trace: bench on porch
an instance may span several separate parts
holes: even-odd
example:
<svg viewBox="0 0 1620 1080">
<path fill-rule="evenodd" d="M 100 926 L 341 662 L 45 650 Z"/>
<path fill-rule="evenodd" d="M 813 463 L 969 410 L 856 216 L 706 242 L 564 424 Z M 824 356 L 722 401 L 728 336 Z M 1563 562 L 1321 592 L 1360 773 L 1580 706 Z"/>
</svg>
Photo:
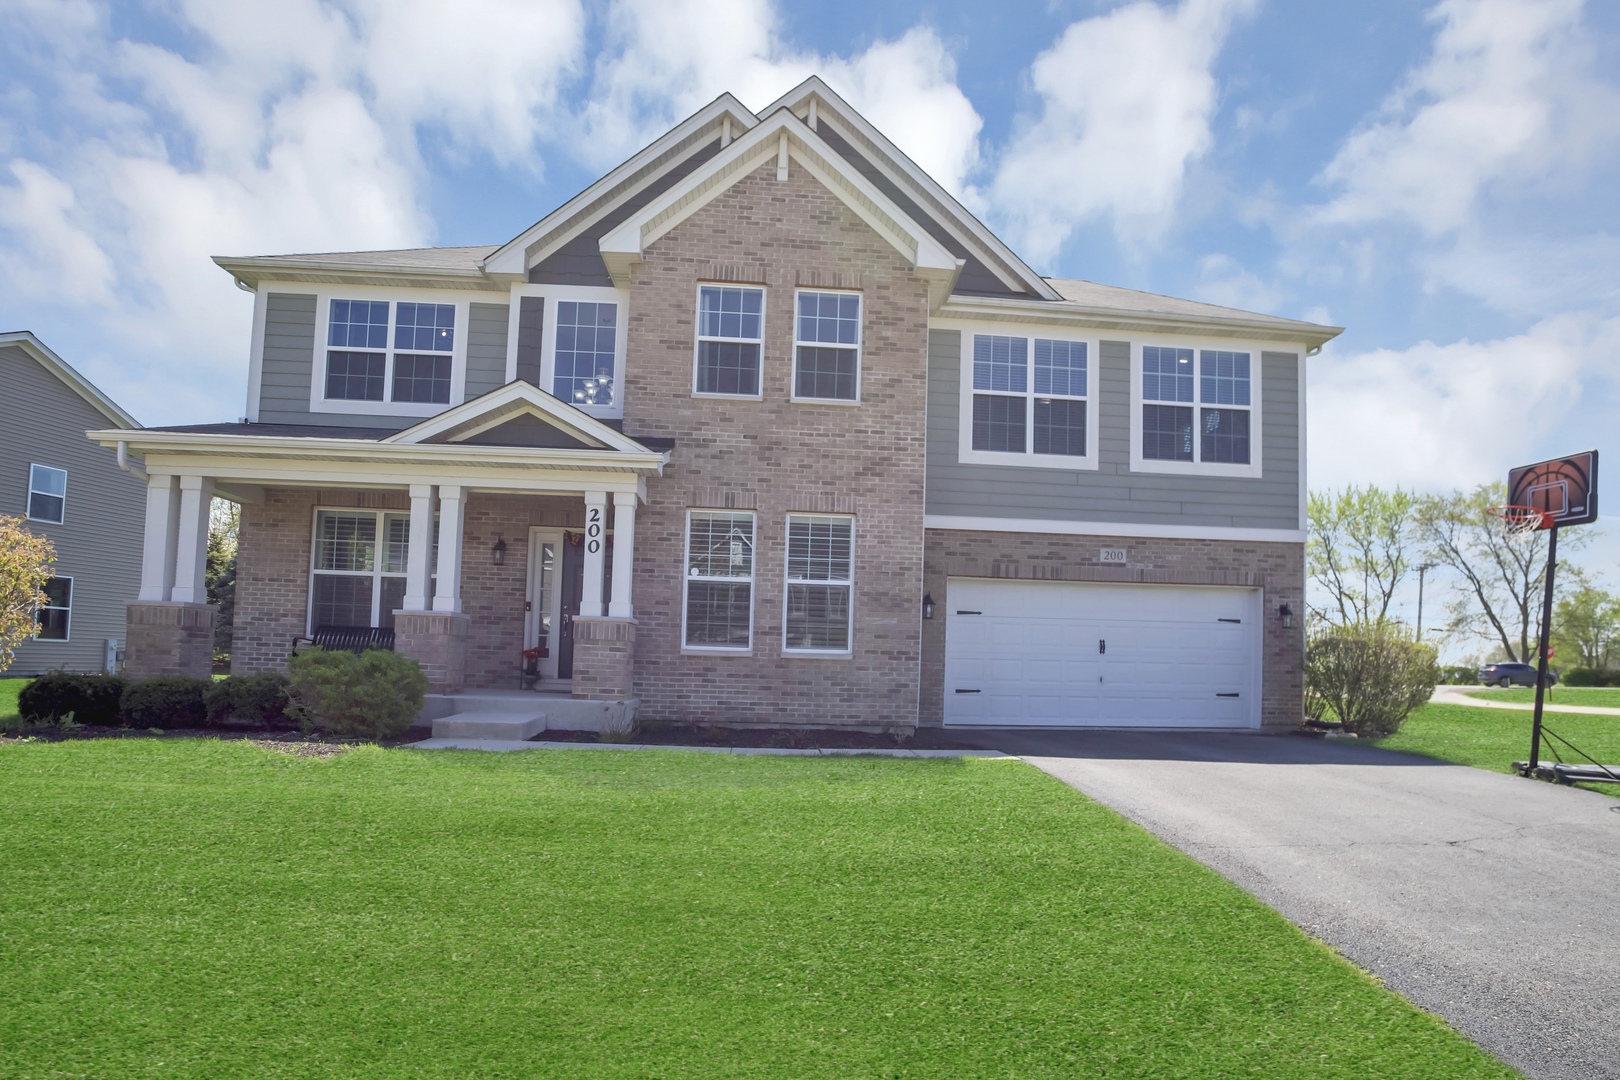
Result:
<svg viewBox="0 0 1620 1080">
<path fill-rule="evenodd" d="M 295 655 L 301 647 L 313 645 L 332 650 L 345 650 L 358 653 L 372 648 L 393 651 L 395 632 L 393 628 L 357 626 L 344 626 L 324 625 L 316 628 L 312 636 L 295 638 L 293 649 Z"/>
</svg>

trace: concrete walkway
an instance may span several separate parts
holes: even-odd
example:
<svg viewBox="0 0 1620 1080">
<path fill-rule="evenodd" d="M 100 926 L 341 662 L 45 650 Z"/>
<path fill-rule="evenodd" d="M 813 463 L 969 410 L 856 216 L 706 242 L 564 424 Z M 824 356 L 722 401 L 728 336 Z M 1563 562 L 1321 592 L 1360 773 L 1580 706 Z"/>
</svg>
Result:
<svg viewBox="0 0 1620 1080">
<path fill-rule="evenodd" d="M 1533 703 L 1509 702 L 1474 696 L 1464 691 L 1483 689 L 1479 687 L 1438 686 L 1431 697 L 1431 703 L 1472 706 L 1522 711 L 1534 711 Z M 1620 717 L 1620 708 L 1569 705 L 1550 699 L 1544 706 L 1544 711 L 1551 712 L 1612 716 Z"/>
<path fill-rule="evenodd" d="M 974 742 L 1016 755 L 1118 811 L 1232 880 L 1300 926 L 1533 1078 L 1620 1077 L 1620 799 L 1376 749 L 1345 740 L 1201 733 L 1066 732 L 1023 729 L 976 732 Z"/>
</svg>

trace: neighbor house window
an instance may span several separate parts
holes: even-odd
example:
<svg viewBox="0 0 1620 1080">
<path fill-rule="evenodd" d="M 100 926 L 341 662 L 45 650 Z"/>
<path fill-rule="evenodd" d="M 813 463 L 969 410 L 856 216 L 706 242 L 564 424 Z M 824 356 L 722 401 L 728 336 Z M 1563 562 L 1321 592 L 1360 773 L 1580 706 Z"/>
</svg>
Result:
<svg viewBox="0 0 1620 1080">
<path fill-rule="evenodd" d="M 321 510 L 316 515 L 311 586 L 310 630 L 326 626 L 393 627 L 395 610 L 400 609 L 405 595 L 409 537 L 409 514 L 401 513 L 337 510 Z"/>
<path fill-rule="evenodd" d="M 327 366 L 324 397 L 329 400 L 445 404 L 450 402 L 452 359 L 455 343 L 456 306 L 451 304 L 334 299 L 329 304 Z"/>
<path fill-rule="evenodd" d="M 64 520 L 67 471 L 33 463 L 30 467 L 27 512 L 28 519 L 46 523 L 61 524 Z"/>
<path fill-rule="evenodd" d="M 685 582 L 683 645 L 693 648 L 745 651 L 751 646 L 752 590 L 754 577 L 755 519 L 752 513 L 691 510 L 689 514 Z"/>
<path fill-rule="evenodd" d="M 47 579 L 43 589 L 47 602 L 38 609 L 36 638 L 46 640 L 69 641 L 73 585 L 73 577 L 57 576 Z"/>
<path fill-rule="evenodd" d="M 788 519 L 784 637 L 784 650 L 795 652 L 847 653 L 851 646 L 852 620 L 853 520 L 849 518 L 792 514 Z"/>
<path fill-rule="evenodd" d="M 1088 342 L 1050 338 L 976 334 L 972 337 L 971 402 L 967 418 L 969 427 L 967 446 L 977 454 L 1024 456 L 1026 461 L 1053 464 L 1053 459 L 1089 459 L 1089 351 Z M 1018 456 L 988 459 L 1018 464 Z"/>
<path fill-rule="evenodd" d="M 802 291 L 797 295 L 797 316 L 795 322 L 795 364 L 793 397 L 801 399 L 843 401 L 858 401 L 861 332 L 860 294 Z"/>
<path fill-rule="evenodd" d="M 699 289 L 699 301 L 694 386 L 695 393 L 755 397 L 760 396 L 764 289 L 703 284 Z"/>
<path fill-rule="evenodd" d="M 1142 355 L 1142 429 L 1141 456 L 1145 460 L 1249 465 L 1251 461 L 1251 354 L 1225 350 L 1196 350 L 1197 373 L 1194 372 L 1195 349 L 1145 346 Z"/>
<path fill-rule="evenodd" d="M 614 403 L 615 370 L 618 304 L 601 302 L 559 301 L 556 305 L 556 331 L 554 361 L 554 396 L 576 405 L 608 406 Z"/>
</svg>

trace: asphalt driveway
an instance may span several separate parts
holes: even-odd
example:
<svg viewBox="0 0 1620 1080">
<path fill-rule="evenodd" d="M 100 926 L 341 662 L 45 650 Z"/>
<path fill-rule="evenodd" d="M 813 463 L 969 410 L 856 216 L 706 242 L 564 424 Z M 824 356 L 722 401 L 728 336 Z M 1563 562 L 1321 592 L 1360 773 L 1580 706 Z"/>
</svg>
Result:
<svg viewBox="0 0 1620 1080">
<path fill-rule="evenodd" d="M 1232 880 L 1411 999 L 1534 1078 L 1620 1077 L 1620 799 L 1335 740 L 1207 733 L 1069 732 L 1024 729 L 976 732 L 974 742 L 1012 753 L 1120 812 Z"/>
</svg>

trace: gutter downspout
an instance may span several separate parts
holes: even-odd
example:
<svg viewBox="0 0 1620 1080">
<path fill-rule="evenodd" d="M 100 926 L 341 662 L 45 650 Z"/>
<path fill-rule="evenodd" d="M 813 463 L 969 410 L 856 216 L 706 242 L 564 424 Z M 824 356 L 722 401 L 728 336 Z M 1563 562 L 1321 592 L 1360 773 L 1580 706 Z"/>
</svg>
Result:
<svg viewBox="0 0 1620 1080">
<path fill-rule="evenodd" d="M 143 467 L 132 465 L 129 460 L 128 453 L 128 440 L 119 440 L 117 444 L 117 465 L 124 472 L 144 480 L 148 479 L 148 474 Z"/>
</svg>

